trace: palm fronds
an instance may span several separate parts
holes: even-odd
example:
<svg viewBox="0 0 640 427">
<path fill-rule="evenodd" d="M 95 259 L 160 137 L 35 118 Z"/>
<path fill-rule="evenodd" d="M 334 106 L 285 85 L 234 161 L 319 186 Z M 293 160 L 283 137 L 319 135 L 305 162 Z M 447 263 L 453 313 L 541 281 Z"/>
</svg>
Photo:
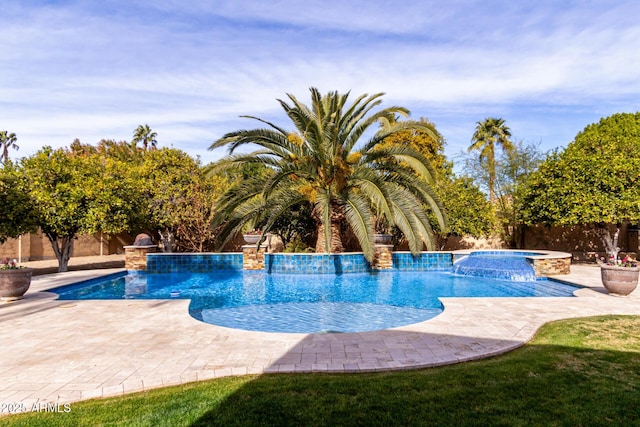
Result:
<svg viewBox="0 0 640 427">
<path fill-rule="evenodd" d="M 218 213 L 213 225 L 221 227 L 222 243 L 248 224 L 262 224 L 266 232 L 289 207 L 305 201 L 311 205 L 319 236 L 316 251 L 330 252 L 333 247 L 341 247 L 339 231 L 344 223 L 348 224 L 356 237 L 367 259 L 373 260 L 374 218 L 384 217 L 390 225 L 395 225 L 405 234 L 412 252 L 420 252 L 423 244 L 433 249 L 433 234 L 425 209 L 432 209 L 442 229 L 446 229 L 446 217 L 433 189 L 435 172 L 423 154 L 407 146 L 380 147 L 385 137 L 410 129 L 431 133 L 431 129 L 418 122 L 397 121 L 397 116 L 408 116 L 408 110 L 396 106 L 374 111 L 381 103 L 382 93 L 360 96 L 348 105 L 349 93 L 330 92 L 324 96 L 315 88 L 311 88 L 311 106 L 307 106 L 290 93 L 287 100 L 277 100 L 295 128 L 289 131 L 271 122 L 252 116 L 244 116 L 266 124 L 266 128 L 230 132 L 212 144 L 210 149 L 227 146 L 230 155 L 210 167 L 212 172 L 234 169 L 244 165 L 259 164 L 267 171 L 260 177 L 251 177 L 238 183 L 218 201 Z M 382 126 L 362 148 L 356 148 L 363 135 L 374 125 Z M 240 147 L 249 144 L 260 148 L 248 154 L 233 154 Z"/>
</svg>

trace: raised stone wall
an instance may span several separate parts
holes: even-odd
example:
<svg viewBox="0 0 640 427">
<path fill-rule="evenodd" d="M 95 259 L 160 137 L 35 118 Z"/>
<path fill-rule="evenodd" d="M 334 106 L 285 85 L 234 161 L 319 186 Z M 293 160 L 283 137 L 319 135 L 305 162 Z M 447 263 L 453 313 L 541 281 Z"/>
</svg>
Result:
<svg viewBox="0 0 640 427">
<path fill-rule="evenodd" d="M 264 256 L 267 249 L 266 245 L 263 245 L 258 249 L 255 244 L 251 245 L 242 245 L 243 259 L 243 269 L 252 271 L 259 270 L 264 270 L 265 267 Z"/>
<path fill-rule="evenodd" d="M 157 246 L 133 246 L 125 246 L 125 265 L 127 270 L 140 271 L 149 271 L 155 273 L 180 272 L 204 272 L 228 270 L 262 270 L 268 273 L 289 273 L 310 274 L 329 273 L 338 274 L 394 269 L 410 271 L 445 270 L 450 269 L 454 259 L 460 256 L 468 255 L 470 251 L 444 252 L 423 252 L 417 256 L 402 252 L 393 252 L 393 245 L 376 245 L 375 259 L 373 265 L 369 264 L 361 253 L 323 254 L 269 254 L 265 245 L 258 251 L 255 245 L 244 245 L 242 254 L 236 253 L 197 254 L 157 253 Z M 540 251 L 535 254 L 520 253 L 532 266 L 537 277 L 543 277 L 570 273 L 571 255 L 567 253 Z"/>
<path fill-rule="evenodd" d="M 378 270 L 382 270 L 393 269 L 393 259 L 392 255 L 393 249 L 393 245 L 389 245 L 377 244 L 375 247 L 375 257 L 373 265 L 374 269 Z"/>
<path fill-rule="evenodd" d="M 544 277 L 556 275 L 561 275 L 570 274 L 571 257 L 564 258 L 535 259 L 531 260 L 534 270 L 536 277 Z"/>
<path fill-rule="evenodd" d="M 125 267 L 127 270 L 140 271 L 145 271 L 147 268 L 147 253 L 155 253 L 158 249 L 158 247 L 154 245 L 155 246 L 125 246 Z"/>
</svg>

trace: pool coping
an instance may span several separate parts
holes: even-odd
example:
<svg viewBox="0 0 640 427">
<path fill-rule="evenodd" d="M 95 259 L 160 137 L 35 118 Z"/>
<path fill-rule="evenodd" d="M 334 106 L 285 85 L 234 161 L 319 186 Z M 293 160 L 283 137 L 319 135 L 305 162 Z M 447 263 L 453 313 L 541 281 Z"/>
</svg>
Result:
<svg viewBox="0 0 640 427">
<path fill-rule="evenodd" d="M 66 403 L 233 375 L 306 372 L 367 372 L 432 367 L 474 360 L 501 354 L 519 347 L 529 341 L 543 324 L 553 320 L 605 314 L 640 314 L 640 290 L 625 298 L 607 295 L 601 285 L 598 267 L 572 266 L 572 274 L 553 279 L 583 286 L 575 292 L 576 298 L 442 298 L 444 312 L 435 318 L 413 325 L 373 332 L 333 334 L 292 334 L 243 331 L 206 324 L 188 315 L 189 300 L 154 300 L 80 301 L 58 300 L 48 289 L 117 272 L 123 269 L 74 271 L 33 277 L 31 288 L 22 301 L 0 304 L 0 341 L 4 343 L 0 359 L 0 402 L 11 402 L 30 407 L 35 403 Z"/>
<path fill-rule="evenodd" d="M 548 259 L 567 258 L 571 258 L 572 254 L 566 252 L 546 250 L 528 249 L 515 250 L 485 249 L 465 249 L 461 250 L 450 251 L 454 257 L 468 255 L 472 253 L 516 253 L 514 254 L 522 253 L 531 254 L 535 253 L 535 255 L 522 255 L 526 258 L 537 259 Z"/>
</svg>

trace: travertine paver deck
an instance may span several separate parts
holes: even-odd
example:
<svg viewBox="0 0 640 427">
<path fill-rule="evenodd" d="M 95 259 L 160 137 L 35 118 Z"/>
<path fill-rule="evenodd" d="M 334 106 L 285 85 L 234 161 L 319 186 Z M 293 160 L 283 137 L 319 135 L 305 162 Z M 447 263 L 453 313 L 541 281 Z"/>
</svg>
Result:
<svg viewBox="0 0 640 427">
<path fill-rule="evenodd" d="M 97 397 L 117 395 L 163 386 L 232 375 L 277 372 L 352 372 L 415 368 L 455 363 L 502 353 L 520 346 L 530 340 L 541 325 L 551 320 L 605 314 L 640 314 L 640 296 L 637 292 L 628 297 L 607 296 L 600 285 L 599 268 L 572 265 L 572 274 L 563 278 L 589 287 L 577 291 L 578 298 L 443 298 L 445 311 L 435 318 L 415 325 L 375 332 L 314 335 L 252 332 L 230 329 L 202 323 L 188 316 L 188 300 L 60 301 L 45 289 L 113 272 L 109 270 L 80 271 L 36 277 L 24 300 L 0 305 L 0 403 L 16 403 L 28 407 L 37 402 L 65 403 Z"/>
</svg>

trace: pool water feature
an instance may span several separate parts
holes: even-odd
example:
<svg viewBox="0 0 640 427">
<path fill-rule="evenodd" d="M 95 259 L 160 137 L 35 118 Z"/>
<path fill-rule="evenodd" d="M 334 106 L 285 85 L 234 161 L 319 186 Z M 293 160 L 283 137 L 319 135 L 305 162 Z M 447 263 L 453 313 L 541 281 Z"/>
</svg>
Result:
<svg viewBox="0 0 640 427">
<path fill-rule="evenodd" d="M 190 299 L 189 312 L 193 317 L 204 322 L 231 328 L 269 332 L 308 333 L 337 332 L 360 332 L 392 328 L 420 322 L 433 318 L 444 310 L 439 297 L 538 297 L 542 296 L 565 297 L 572 296 L 576 288 L 550 280 L 523 282 L 500 280 L 491 278 L 462 276 L 443 271 L 395 271 L 340 274 L 267 274 L 263 272 L 227 271 L 212 273 L 149 273 L 121 274 L 53 289 L 62 300 L 93 299 Z"/>
<path fill-rule="evenodd" d="M 478 252 L 473 252 L 456 260 L 453 264 L 453 273 L 460 275 L 500 279 L 511 280 L 519 282 L 535 281 L 537 280 L 534 269 L 527 259 L 527 256 L 535 256 L 540 254 L 532 252 L 480 251 Z"/>
</svg>

